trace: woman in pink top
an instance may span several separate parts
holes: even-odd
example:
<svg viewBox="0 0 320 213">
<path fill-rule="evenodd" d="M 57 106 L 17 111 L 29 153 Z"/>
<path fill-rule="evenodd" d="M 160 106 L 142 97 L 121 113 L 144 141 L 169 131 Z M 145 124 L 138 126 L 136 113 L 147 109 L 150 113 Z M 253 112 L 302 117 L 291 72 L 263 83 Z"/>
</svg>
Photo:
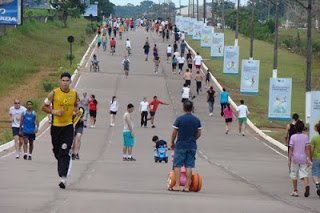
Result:
<svg viewBox="0 0 320 213">
<path fill-rule="evenodd" d="M 228 102 L 223 111 L 224 113 L 225 123 L 226 129 L 226 133 L 224 134 L 228 134 L 231 128 L 232 118 L 233 116 L 233 112 L 231 108 L 229 103 Z"/>
</svg>

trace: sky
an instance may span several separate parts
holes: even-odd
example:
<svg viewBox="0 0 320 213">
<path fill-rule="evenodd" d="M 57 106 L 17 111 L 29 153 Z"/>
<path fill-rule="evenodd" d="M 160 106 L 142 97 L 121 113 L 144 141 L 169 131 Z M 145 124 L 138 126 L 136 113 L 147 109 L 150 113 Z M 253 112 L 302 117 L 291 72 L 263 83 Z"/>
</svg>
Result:
<svg viewBox="0 0 320 213">
<path fill-rule="evenodd" d="M 116 5 L 125 5 L 129 3 L 131 3 L 135 5 L 140 5 L 140 2 L 144 0 L 109 0 Z M 186 5 L 188 4 L 188 0 L 181 0 L 181 5 Z M 172 2 L 173 2 L 177 5 L 179 5 L 179 0 L 172 0 Z M 245 3 L 249 0 L 240 0 L 240 5 Z M 202 6 L 203 1 L 201 0 L 199 0 L 199 4 L 201 4 Z M 156 3 L 159 3 L 159 0 L 152 0 Z M 160 0 L 160 2 L 164 2 L 166 0 Z M 211 0 L 206 0 L 207 2 L 211 2 Z M 230 0 L 235 2 L 237 1 L 235 0 Z"/>
</svg>

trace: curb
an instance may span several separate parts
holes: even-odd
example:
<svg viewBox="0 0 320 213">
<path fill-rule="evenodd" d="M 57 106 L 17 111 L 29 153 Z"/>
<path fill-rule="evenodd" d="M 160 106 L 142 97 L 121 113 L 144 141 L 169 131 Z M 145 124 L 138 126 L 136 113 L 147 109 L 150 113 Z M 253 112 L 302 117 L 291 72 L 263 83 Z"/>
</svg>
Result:
<svg viewBox="0 0 320 213">
<path fill-rule="evenodd" d="M 288 152 L 288 150 L 287 146 L 267 135 L 253 124 L 249 118 L 248 117 L 247 122 L 248 126 L 261 137 L 268 142 L 276 146 L 280 149 L 285 152 Z M 221 92 L 222 90 L 222 86 L 212 74 L 210 71 L 210 73 L 211 79 L 218 88 Z M 232 100 L 230 96 L 229 97 L 229 101 L 233 108 L 236 109 L 237 107 L 236 103 Z M 189 45 L 187 41 L 185 39 L 185 41 L 189 50 L 190 49 L 193 54 L 195 55 L 196 53 L 193 48 Z M 206 70 L 208 70 L 208 67 L 202 61 L 202 67 Z M 201 70 L 204 75 L 203 69 L 201 69 Z"/>
<path fill-rule="evenodd" d="M 89 54 L 89 53 L 94 45 L 97 35 L 93 38 L 93 39 L 84 55 L 81 60 L 79 65 L 78 66 L 75 70 L 72 76 L 71 77 L 72 82 L 76 77 L 78 75 L 79 71 L 82 67 L 84 63 L 84 62 Z M 12 140 L 0 146 L 0 152 L 4 151 L 11 148 L 15 146 L 14 140 Z M 40 129 L 42 130 L 44 125 L 48 122 L 48 118 L 47 116 L 41 120 L 39 124 L 39 131 Z"/>
</svg>

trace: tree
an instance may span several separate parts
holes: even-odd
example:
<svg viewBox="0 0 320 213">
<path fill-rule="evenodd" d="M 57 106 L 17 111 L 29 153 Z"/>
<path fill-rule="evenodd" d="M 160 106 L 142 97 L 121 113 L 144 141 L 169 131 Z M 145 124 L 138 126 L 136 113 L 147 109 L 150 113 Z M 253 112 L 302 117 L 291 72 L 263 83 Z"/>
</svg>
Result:
<svg viewBox="0 0 320 213">
<path fill-rule="evenodd" d="M 67 26 L 67 20 L 69 16 L 74 17 L 78 17 L 85 12 L 86 6 L 81 0 L 51 0 L 50 4 L 55 8 L 56 14 L 62 19 L 65 29 Z"/>
<path fill-rule="evenodd" d="M 98 16 L 101 17 L 104 15 L 106 16 L 110 16 L 110 14 L 114 14 L 114 7 L 115 5 L 108 0 L 91 0 L 91 4 L 95 4 L 93 3 L 98 2 Z"/>
</svg>

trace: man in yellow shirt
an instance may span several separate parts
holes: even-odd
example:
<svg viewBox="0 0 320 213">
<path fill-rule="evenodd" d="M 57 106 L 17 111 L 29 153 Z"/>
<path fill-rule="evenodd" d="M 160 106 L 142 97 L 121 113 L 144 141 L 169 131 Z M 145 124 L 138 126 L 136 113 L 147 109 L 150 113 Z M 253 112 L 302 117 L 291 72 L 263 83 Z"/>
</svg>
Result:
<svg viewBox="0 0 320 213">
<path fill-rule="evenodd" d="M 44 112 L 52 114 L 51 136 L 53 148 L 53 152 L 58 162 L 58 172 L 60 179 L 59 187 L 65 190 L 67 178 L 71 168 L 70 163 L 71 159 L 70 152 L 73 142 L 74 131 L 73 122 L 73 117 L 79 112 L 78 103 L 77 101 L 78 97 L 77 93 L 74 89 L 70 89 L 71 79 L 71 75 L 66 72 L 61 74 L 60 79 L 60 87 L 55 89 L 49 93 L 42 106 L 42 109 Z"/>
</svg>

